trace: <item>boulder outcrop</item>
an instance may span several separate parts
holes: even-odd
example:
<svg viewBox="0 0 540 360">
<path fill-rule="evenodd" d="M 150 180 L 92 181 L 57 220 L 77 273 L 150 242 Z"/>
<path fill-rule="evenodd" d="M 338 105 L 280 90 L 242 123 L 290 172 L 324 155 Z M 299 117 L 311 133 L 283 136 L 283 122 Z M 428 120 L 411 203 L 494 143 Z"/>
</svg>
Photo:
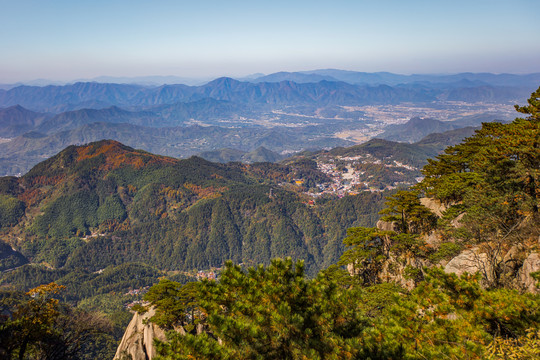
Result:
<svg viewBox="0 0 540 360">
<path fill-rule="evenodd" d="M 524 261 L 522 266 L 518 274 L 518 278 L 520 283 L 524 288 L 527 291 L 535 293 L 540 293 L 540 289 L 536 285 L 537 281 L 530 275 L 532 272 L 536 272 L 540 271 L 540 253 L 531 253 Z"/>
<path fill-rule="evenodd" d="M 135 313 L 125 332 L 115 355 L 114 360 L 152 360 L 156 355 L 156 351 L 154 345 L 154 338 L 165 342 L 166 338 L 165 331 L 156 325 L 147 320 L 155 314 L 155 310 L 151 308 L 144 314 Z"/>
<path fill-rule="evenodd" d="M 487 273 L 491 273 L 490 271 L 486 271 L 486 267 L 489 266 L 487 254 L 481 253 L 477 247 L 472 249 L 468 249 L 462 252 L 457 256 L 453 258 L 449 261 L 445 267 L 445 272 L 450 273 L 454 273 L 459 276 L 466 272 L 472 274 L 478 272 Z"/>
<path fill-rule="evenodd" d="M 420 198 L 420 203 L 427 208 L 432 212 L 438 217 L 442 217 L 443 213 L 447 210 L 446 206 L 443 204 L 438 200 L 437 199 L 424 197 L 425 198 Z"/>
<path fill-rule="evenodd" d="M 386 231 L 397 231 L 399 227 L 398 226 L 396 222 L 392 222 L 380 220 L 376 223 L 376 227 L 381 230 Z"/>
</svg>

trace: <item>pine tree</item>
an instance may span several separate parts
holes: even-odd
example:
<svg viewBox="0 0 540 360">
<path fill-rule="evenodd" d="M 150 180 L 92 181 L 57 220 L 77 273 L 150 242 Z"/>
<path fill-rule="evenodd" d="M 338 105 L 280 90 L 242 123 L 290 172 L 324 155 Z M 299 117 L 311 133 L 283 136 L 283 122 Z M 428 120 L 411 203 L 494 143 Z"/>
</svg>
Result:
<svg viewBox="0 0 540 360">
<path fill-rule="evenodd" d="M 170 343 L 161 343 L 159 347 L 162 359 L 186 359 L 190 358 L 219 359 L 340 359 L 352 358 L 358 344 L 355 338 L 365 325 L 350 298 L 339 290 L 336 284 L 323 277 L 312 280 L 305 280 L 303 262 L 294 263 L 290 259 L 282 260 L 276 259 L 266 268 L 260 266 L 243 271 L 239 266 L 227 263 L 219 282 L 211 281 L 203 281 L 200 286 L 199 303 L 207 317 L 206 322 L 207 330 L 204 334 L 183 336 L 171 333 Z"/>
</svg>

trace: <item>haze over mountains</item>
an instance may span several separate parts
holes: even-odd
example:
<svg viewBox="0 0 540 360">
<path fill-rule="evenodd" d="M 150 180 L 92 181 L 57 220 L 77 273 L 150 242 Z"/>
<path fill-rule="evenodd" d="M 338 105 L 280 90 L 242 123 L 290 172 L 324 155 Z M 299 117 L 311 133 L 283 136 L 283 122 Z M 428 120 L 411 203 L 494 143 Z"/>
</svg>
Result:
<svg viewBox="0 0 540 360">
<path fill-rule="evenodd" d="M 425 118 L 415 117 L 403 124 L 396 124 L 388 125 L 378 137 L 389 140 L 414 143 L 421 140 L 425 137 L 434 133 L 444 133 L 468 127 L 479 127 L 483 121 L 484 122 L 501 121 L 488 114 L 483 116 L 477 116 L 465 118 L 453 121 L 442 121 L 430 118 Z"/>
<path fill-rule="evenodd" d="M 171 84 L 154 86 L 151 77 L 144 78 L 143 84 L 84 82 L 62 85 L 33 86 L 25 85 L 0 89 L 0 171 L 2 175 L 23 174 L 38 162 L 56 153 L 70 144 L 82 144 L 103 139 L 114 139 L 129 145 L 159 154 L 180 157 L 227 148 L 243 154 L 230 159 L 241 160 L 244 155 L 262 146 L 279 157 L 298 151 L 352 145 L 378 136 L 395 141 L 415 142 L 432 133 L 479 125 L 482 121 L 509 120 L 515 117 L 512 105 L 527 96 L 540 80 L 540 74 L 518 75 L 509 74 L 401 75 L 389 73 L 366 73 L 329 69 L 248 77 L 241 81 L 230 78 L 219 78 L 202 85 Z M 157 82 L 183 79 L 160 77 Z M 254 157 L 270 161 L 273 156 Z"/>
<path fill-rule="evenodd" d="M 520 88 L 529 91 L 540 81 L 540 73 L 523 75 L 479 73 L 467 73 L 451 75 L 401 75 L 389 73 L 367 73 L 328 69 L 302 72 L 282 72 L 240 81 L 229 78 L 219 78 L 200 86 L 190 86 L 181 84 L 154 86 L 120 83 L 80 82 L 64 85 L 33 86 L 23 85 L 0 91 L 0 106 L 5 107 L 18 104 L 36 111 L 43 111 L 59 105 L 78 107 L 90 104 L 140 106 L 193 101 L 209 97 L 221 100 L 235 101 L 240 103 L 259 102 L 265 103 L 310 102 L 322 99 L 326 102 L 343 101 L 360 103 L 370 101 L 388 103 L 402 100 L 464 100 L 468 97 L 472 100 L 499 100 L 505 97 L 510 100 L 518 94 Z M 460 92 L 450 91 L 461 88 Z M 386 95 L 392 95 L 389 99 Z"/>
<path fill-rule="evenodd" d="M 517 75 L 516 74 L 469 73 L 447 74 L 417 74 L 405 75 L 386 72 L 378 72 L 372 73 L 333 69 L 320 69 L 314 70 L 291 72 L 282 71 L 270 74 L 264 74 L 260 73 L 238 78 L 236 80 L 247 82 L 270 82 L 291 81 L 299 83 L 312 82 L 318 82 L 323 80 L 332 81 L 340 81 L 352 84 L 379 85 L 394 85 L 412 83 L 435 83 L 446 84 L 450 83 L 475 84 L 503 86 L 512 86 L 535 85 L 540 78 L 539 73 Z M 145 85 L 150 87 L 168 84 L 203 85 L 211 81 L 211 78 L 196 78 L 173 76 L 149 76 L 127 77 L 102 76 L 89 79 L 79 79 L 72 82 L 86 82 L 132 84 Z M 37 86 L 58 85 L 64 85 L 70 83 L 41 79 L 13 84 L 3 84 L 2 89 L 11 88 L 23 85 Z"/>
<path fill-rule="evenodd" d="M 259 82 L 291 81 L 300 82 L 318 82 L 322 80 L 333 81 L 340 81 L 355 84 L 378 85 L 382 84 L 387 85 L 392 85 L 416 83 L 447 84 L 462 85 L 475 85 L 516 86 L 522 86 L 526 83 L 534 86 L 538 81 L 540 74 L 529 74 L 525 75 L 505 74 L 477 73 L 465 73 L 446 75 L 434 75 L 420 74 L 404 75 L 385 72 L 368 73 L 333 69 L 322 69 L 318 70 L 295 72 L 279 72 L 254 78 L 250 81 Z"/>
<path fill-rule="evenodd" d="M 242 82 L 229 78 L 219 78 L 205 85 L 192 87 L 184 85 L 164 85 L 152 88 L 134 85 L 89 83 L 76 83 L 71 85 L 38 87 L 21 86 L 8 90 L 0 90 L 0 106 L 6 107 L 16 105 L 20 105 L 34 111 L 59 112 L 87 108 L 102 108 L 112 106 L 147 108 L 152 106 L 182 102 L 191 102 L 207 98 L 261 106 L 266 105 L 345 105 L 390 104 L 409 101 L 416 102 L 426 102 L 438 100 L 469 101 L 499 101 L 503 99 L 510 100 L 521 94 L 519 89 L 503 87 L 480 86 L 469 88 L 461 95 L 453 89 L 449 90 L 437 90 L 424 86 L 392 87 L 385 85 L 368 86 L 364 85 L 354 85 L 342 82 L 323 81 L 316 83 L 297 83 L 290 81 L 253 83 L 249 82 Z"/>
</svg>

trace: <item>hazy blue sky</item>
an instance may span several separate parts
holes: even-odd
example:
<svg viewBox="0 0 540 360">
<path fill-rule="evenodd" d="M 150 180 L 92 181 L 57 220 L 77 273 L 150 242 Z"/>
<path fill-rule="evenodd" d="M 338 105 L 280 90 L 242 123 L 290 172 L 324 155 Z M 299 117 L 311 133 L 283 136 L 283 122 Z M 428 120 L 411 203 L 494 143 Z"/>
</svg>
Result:
<svg viewBox="0 0 540 360">
<path fill-rule="evenodd" d="M 192 77 L 229 75 L 240 76 L 258 72 L 294 71 L 321 68 L 336 68 L 360 71 L 387 71 L 401 73 L 509 72 L 514 73 L 540 72 L 540 0 L 358 0 L 306 1 L 256 0 L 246 1 L 224 0 L 211 1 L 135 0 L 18 0 L 8 1 L 0 0 L 0 83 L 41 78 L 67 80 L 100 76 L 174 75 Z"/>
</svg>

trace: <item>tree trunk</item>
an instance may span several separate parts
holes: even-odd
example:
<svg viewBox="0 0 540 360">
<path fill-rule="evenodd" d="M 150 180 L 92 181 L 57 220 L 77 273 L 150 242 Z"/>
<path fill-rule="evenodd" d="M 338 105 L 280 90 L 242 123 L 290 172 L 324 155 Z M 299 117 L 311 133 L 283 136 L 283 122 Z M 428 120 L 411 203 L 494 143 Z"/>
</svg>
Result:
<svg viewBox="0 0 540 360">
<path fill-rule="evenodd" d="M 18 355 L 19 360 L 23 360 L 24 359 L 24 355 L 26 351 L 29 339 L 28 340 L 28 336 L 25 336 L 25 337 L 21 345 L 19 352 L 19 357 Z"/>
</svg>

